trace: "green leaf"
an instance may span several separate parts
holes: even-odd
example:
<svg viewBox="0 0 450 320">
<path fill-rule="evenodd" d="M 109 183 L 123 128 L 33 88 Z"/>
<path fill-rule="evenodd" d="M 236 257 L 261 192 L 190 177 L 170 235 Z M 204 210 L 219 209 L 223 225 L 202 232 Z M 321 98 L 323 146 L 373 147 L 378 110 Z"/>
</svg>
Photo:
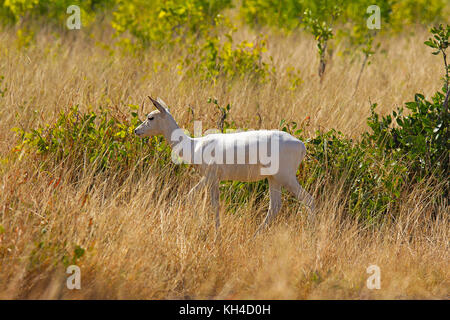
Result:
<svg viewBox="0 0 450 320">
<path fill-rule="evenodd" d="M 85 253 L 85 249 L 81 247 L 78 245 L 77 245 L 74 250 L 74 258 L 77 259 L 81 258 L 84 254 Z"/>
</svg>

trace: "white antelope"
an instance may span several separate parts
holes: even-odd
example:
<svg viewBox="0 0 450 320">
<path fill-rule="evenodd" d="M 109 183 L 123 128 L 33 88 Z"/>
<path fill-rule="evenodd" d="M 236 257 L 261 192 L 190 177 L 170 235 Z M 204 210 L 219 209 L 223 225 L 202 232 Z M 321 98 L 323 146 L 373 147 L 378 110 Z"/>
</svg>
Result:
<svg viewBox="0 0 450 320">
<path fill-rule="evenodd" d="M 153 104 L 158 109 L 148 114 L 147 119 L 135 129 L 135 134 L 140 137 L 163 135 L 172 148 L 172 159 L 176 160 L 179 155 L 183 162 L 192 163 L 203 177 L 189 192 L 189 196 L 206 186 L 210 193 L 211 204 L 215 211 L 216 230 L 220 227 L 219 206 L 219 184 L 221 180 L 256 181 L 267 178 L 269 183 L 270 197 L 270 206 L 264 221 L 258 229 L 269 224 L 278 213 L 282 205 L 281 196 L 281 188 L 284 187 L 295 195 L 298 200 L 302 201 L 314 212 L 314 198 L 302 188 L 295 177 L 298 167 L 305 156 L 306 150 L 304 143 L 284 131 L 271 131 L 263 130 L 221 134 L 210 134 L 204 137 L 192 138 L 186 135 L 173 118 L 164 102 L 158 98 L 155 100 L 149 97 Z M 174 159 L 174 152 L 182 150 L 182 154 L 177 154 Z M 268 155 L 268 146 L 269 146 L 272 154 Z"/>
</svg>

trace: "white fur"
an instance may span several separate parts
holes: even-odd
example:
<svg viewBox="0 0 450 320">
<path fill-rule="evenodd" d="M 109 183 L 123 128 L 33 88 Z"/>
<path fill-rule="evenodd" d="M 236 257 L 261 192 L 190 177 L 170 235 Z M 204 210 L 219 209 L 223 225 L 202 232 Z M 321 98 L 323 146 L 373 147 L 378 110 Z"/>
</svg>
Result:
<svg viewBox="0 0 450 320">
<path fill-rule="evenodd" d="M 247 153 L 245 163 L 220 164 L 220 163 L 203 162 L 194 165 L 203 177 L 190 191 L 189 196 L 205 186 L 209 189 L 211 197 L 211 204 L 215 208 L 216 228 L 220 226 L 219 209 L 219 182 L 223 180 L 256 181 L 268 178 L 270 193 L 270 207 L 264 222 L 260 227 L 266 226 L 278 213 L 282 205 L 281 196 L 281 187 L 284 187 L 294 194 L 298 199 L 305 202 L 313 213 L 314 209 L 314 199 L 300 185 L 296 178 L 297 168 L 305 156 L 306 150 L 304 143 L 286 132 L 263 130 L 224 134 L 212 134 L 198 138 L 191 138 L 182 132 L 163 101 L 158 98 L 156 101 L 149 97 L 159 111 L 154 111 L 148 114 L 147 118 L 140 126 L 135 129 L 135 134 L 141 137 L 163 135 L 173 148 L 177 142 L 172 140 L 175 129 L 182 142 L 191 146 L 192 150 L 190 157 L 182 155 L 183 160 L 192 163 L 195 156 L 202 152 L 207 146 L 212 147 L 220 145 L 225 153 L 230 152 L 237 154 L 236 145 L 239 143 L 248 149 L 265 139 L 277 139 L 279 146 L 279 167 L 276 173 L 270 174 L 261 174 L 268 165 L 258 157 L 255 162 L 250 162 Z"/>
</svg>

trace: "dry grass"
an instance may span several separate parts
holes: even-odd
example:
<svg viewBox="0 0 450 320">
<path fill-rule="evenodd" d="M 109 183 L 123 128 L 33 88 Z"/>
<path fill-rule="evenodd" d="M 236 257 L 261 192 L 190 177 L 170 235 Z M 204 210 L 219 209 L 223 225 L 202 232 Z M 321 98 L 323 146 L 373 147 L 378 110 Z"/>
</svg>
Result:
<svg viewBox="0 0 450 320">
<path fill-rule="evenodd" d="M 24 157 L 20 160 L 11 151 L 18 140 L 10 130 L 14 127 L 32 128 L 55 120 L 58 112 L 78 103 L 83 110 L 110 104 L 126 111 L 126 103 L 140 104 L 149 93 L 162 96 L 172 107 L 172 112 L 182 125 L 192 130 L 187 105 L 194 107 L 196 118 L 204 122 L 204 129 L 214 127 L 218 114 L 205 102 L 209 96 L 216 96 L 222 104 L 232 102 L 231 118 L 238 126 L 258 128 L 257 111 L 261 115 L 263 128 L 277 128 L 281 118 L 299 121 L 311 116 L 310 132 L 320 128 L 336 128 L 355 138 L 365 130 L 370 100 L 379 104 L 382 114 L 411 99 L 416 91 L 429 96 L 440 87 L 441 62 L 422 45 L 428 33 L 417 29 L 414 35 L 401 35 L 381 41 L 386 53 L 378 53 L 363 74 L 358 92 L 352 97 L 360 65 L 335 56 L 321 85 L 317 77 L 317 57 L 313 41 L 301 33 L 285 38 L 275 35 L 269 37 L 269 54 L 273 56 L 278 72 L 274 80 L 265 85 L 253 85 L 245 81 L 231 85 L 221 80 L 216 86 L 206 86 L 179 75 L 176 68 L 177 53 L 163 54 L 150 51 L 139 57 L 111 55 L 93 40 L 73 31 L 62 39 L 45 30 L 38 33 L 36 44 L 27 49 L 18 49 L 13 30 L 0 32 L 0 75 L 4 75 L 8 90 L 4 98 L 0 98 L 0 223 L 6 231 L 0 235 L 0 298 L 137 298 L 142 299 L 187 298 L 259 299 L 370 298 L 449 298 L 449 236 L 448 205 L 441 205 L 436 217 L 431 217 L 432 193 L 426 185 L 420 185 L 403 197 L 399 215 L 376 228 L 364 226 L 348 216 L 341 203 L 344 196 L 339 185 L 327 186 L 325 194 L 317 194 L 319 209 L 317 221 L 312 225 L 306 222 L 304 208 L 299 204 L 285 201 L 279 218 L 268 231 L 253 240 L 251 236 L 267 210 L 268 198 L 260 206 L 250 204 L 241 207 L 233 214 L 222 209 L 222 240 L 214 243 L 214 224 L 204 195 L 191 203 L 184 203 L 186 192 L 199 178 L 193 171 L 173 178 L 169 168 L 161 173 L 156 170 L 116 173 L 126 179 L 124 183 L 112 174 L 93 175 L 89 167 L 83 169 L 81 182 L 74 184 L 70 178 L 79 168 L 66 163 L 45 172 L 36 158 Z M 66 276 L 61 261 L 64 255 L 71 255 L 76 244 L 88 250 L 77 263 L 82 269 L 82 289 L 70 291 L 65 286 Z M 381 290 L 366 289 L 366 267 L 376 263 L 381 269 Z M 296 91 L 287 90 L 286 66 L 299 68 L 303 83 Z M 250 31 L 241 31 L 241 37 L 254 37 Z"/>
</svg>

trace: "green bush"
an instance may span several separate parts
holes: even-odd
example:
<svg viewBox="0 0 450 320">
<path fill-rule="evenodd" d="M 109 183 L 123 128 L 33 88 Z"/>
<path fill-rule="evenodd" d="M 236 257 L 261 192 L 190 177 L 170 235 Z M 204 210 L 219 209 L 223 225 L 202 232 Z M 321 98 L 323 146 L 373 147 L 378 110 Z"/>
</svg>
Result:
<svg viewBox="0 0 450 320">
<path fill-rule="evenodd" d="M 231 0 L 216 0 L 212 1 L 200 0 L 173 0 L 167 1 L 159 0 L 151 1 L 143 0 L 125 1 L 119 0 L 117 6 L 117 10 L 113 12 L 114 19 L 112 25 L 118 33 L 123 33 L 128 32 L 136 38 L 143 47 L 154 46 L 161 47 L 179 42 L 185 42 L 192 38 L 197 38 L 203 35 L 210 26 L 214 26 L 216 18 L 220 11 L 231 6 Z"/>
<path fill-rule="evenodd" d="M 248 76 L 259 81 L 266 79 L 270 71 L 269 64 L 263 61 L 262 55 L 266 50 L 266 41 L 261 37 L 254 42 L 244 41 L 236 43 L 233 38 L 233 34 L 236 30 L 231 21 L 218 13 L 223 9 L 231 6 L 231 2 L 225 0 L 210 2 L 194 0 L 190 1 L 167 1 L 149 4 L 147 1 L 132 3 L 120 1 L 118 9 L 114 14 L 113 27 L 120 33 L 130 32 L 134 37 L 136 49 L 150 47 L 164 48 L 170 46 L 178 45 L 182 50 L 183 54 L 179 62 L 180 73 L 184 73 L 191 77 L 199 75 L 202 80 L 215 80 L 220 77 L 231 79 Z M 133 39 L 125 38 L 121 39 L 126 46 Z"/>
<path fill-rule="evenodd" d="M 299 26 L 300 22 L 299 17 L 305 8 L 303 1 L 293 0 L 280 1 L 278 0 L 243 0 L 240 9 L 240 15 L 242 20 L 249 25 L 253 27 L 258 27 L 267 25 L 271 26 L 275 26 L 282 29 L 292 30 Z"/>
<path fill-rule="evenodd" d="M 134 130 L 140 123 L 137 114 L 138 106 L 131 105 L 129 120 L 120 114 L 114 115 L 113 109 L 101 108 L 98 113 L 94 112 L 81 113 L 77 107 L 73 107 L 67 112 L 61 112 L 55 124 L 48 124 L 43 127 L 26 131 L 18 128 L 14 129 L 21 139 L 21 143 L 15 148 L 17 152 L 35 153 L 45 159 L 51 159 L 53 164 L 63 162 L 69 163 L 76 166 L 94 165 L 97 171 L 109 170 L 127 172 L 135 166 L 141 159 L 145 158 L 143 165 L 148 166 L 157 162 L 162 166 L 170 163 L 171 155 L 169 147 L 158 137 L 141 139 L 134 135 Z"/>
<path fill-rule="evenodd" d="M 3 22 L 10 23 L 24 22 L 24 20 L 36 19 L 37 20 L 45 19 L 46 22 L 61 24 L 65 23 L 66 19 L 68 18 L 67 9 L 70 5 L 76 5 L 80 7 L 82 24 L 85 25 L 93 20 L 96 12 L 102 10 L 111 10 L 117 0 L 85 0 L 81 1 L 65 0 L 0 0 L 0 17 L 3 17 Z"/>
<path fill-rule="evenodd" d="M 188 59 L 184 58 L 180 63 L 181 68 L 186 68 L 189 76 L 199 75 L 202 79 L 215 81 L 217 78 L 222 77 L 232 80 L 232 79 L 248 77 L 248 79 L 262 82 L 266 80 L 271 72 L 274 72 L 274 66 L 263 61 L 263 53 L 267 51 L 265 39 L 259 38 L 252 42 L 244 41 L 234 45 L 232 34 L 233 30 L 222 37 L 218 35 L 208 37 L 201 44 L 193 43 L 189 49 L 190 53 Z"/>
<path fill-rule="evenodd" d="M 403 108 L 399 108 L 390 115 L 384 116 L 380 116 L 374 111 L 376 104 L 371 107 L 372 111 L 368 123 L 373 132 L 367 134 L 367 138 L 375 143 L 376 146 L 386 154 L 393 154 L 397 157 L 402 158 L 409 162 L 411 170 L 411 175 L 415 175 L 416 179 L 435 174 L 442 176 L 448 175 L 449 165 L 449 156 L 448 151 L 450 151 L 448 126 L 444 126 L 443 113 L 443 102 L 446 95 L 442 92 L 437 92 L 429 102 L 422 94 L 416 94 L 414 101 L 405 103 L 406 107 L 410 112 L 407 116 L 403 114 Z"/>
<path fill-rule="evenodd" d="M 409 111 L 408 115 L 403 114 L 403 108 L 399 108 L 390 115 L 381 117 L 374 112 L 376 104 L 371 108 L 372 113 L 368 123 L 373 132 L 366 134 L 366 139 L 370 140 L 386 153 L 395 154 L 399 157 L 405 157 L 410 164 L 412 169 L 411 173 L 419 179 L 425 176 L 435 175 L 446 179 L 449 175 L 449 161 L 450 139 L 448 124 L 449 116 L 448 104 L 449 94 L 449 68 L 446 58 L 446 50 L 449 46 L 450 26 L 441 26 L 430 29 L 433 37 L 424 43 L 434 49 L 433 55 L 442 54 L 444 65 L 444 85 L 441 92 L 436 92 L 429 101 L 421 94 L 415 94 L 414 101 L 404 104 Z"/>
<path fill-rule="evenodd" d="M 315 17 L 322 21 L 325 21 L 330 18 L 329 12 L 331 8 L 338 7 L 341 13 L 339 20 L 335 22 L 345 28 L 346 22 L 351 22 L 352 26 L 360 24 L 366 25 L 366 9 L 371 5 L 376 5 L 380 7 L 380 12 L 382 20 L 383 26 L 395 30 L 399 30 L 408 25 L 417 23 L 424 24 L 433 23 L 439 20 L 445 20 L 446 16 L 445 9 L 448 3 L 446 0 L 407 0 L 403 1 L 381 0 L 375 2 L 371 0 L 288 0 L 284 1 L 272 0 L 243 0 L 240 9 L 240 15 L 243 20 L 252 27 L 271 26 L 290 31 L 300 27 L 306 10 L 310 10 Z"/>
</svg>

